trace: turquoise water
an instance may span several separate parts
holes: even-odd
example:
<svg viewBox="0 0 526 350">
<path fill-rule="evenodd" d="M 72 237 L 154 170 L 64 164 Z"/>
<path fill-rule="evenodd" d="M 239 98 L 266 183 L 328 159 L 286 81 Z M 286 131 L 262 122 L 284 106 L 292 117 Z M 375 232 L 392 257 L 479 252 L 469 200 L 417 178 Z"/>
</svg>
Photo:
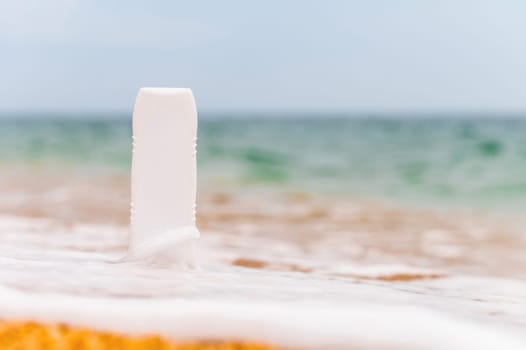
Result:
<svg viewBox="0 0 526 350">
<path fill-rule="evenodd" d="M 396 201 L 425 202 L 482 206 L 517 206 L 526 204 L 526 119 L 498 118 L 380 118 L 323 116 L 268 118 L 261 116 L 241 118 L 206 116 L 201 117 L 199 128 L 198 163 L 201 186 L 218 190 L 236 188 L 269 188 L 366 198 L 378 198 Z M 128 173 L 130 165 L 131 124 L 128 118 L 75 118 L 0 118 L 0 164 L 3 168 L 18 165 L 31 165 L 75 168 L 87 172 L 94 171 Z"/>
</svg>

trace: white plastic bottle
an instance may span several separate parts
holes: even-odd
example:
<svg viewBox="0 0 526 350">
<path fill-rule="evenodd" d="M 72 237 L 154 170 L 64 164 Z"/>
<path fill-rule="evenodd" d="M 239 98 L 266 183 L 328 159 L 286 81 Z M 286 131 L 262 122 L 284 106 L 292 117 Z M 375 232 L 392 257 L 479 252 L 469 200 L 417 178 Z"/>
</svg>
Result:
<svg viewBox="0 0 526 350">
<path fill-rule="evenodd" d="M 127 260 L 143 260 L 151 263 L 193 265 L 194 245 L 200 235 L 195 224 L 196 168 L 197 113 L 192 91 L 186 88 L 141 88 L 137 96 L 133 114 L 133 148 L 131 186 L 131 237 Z"/>
</svg>

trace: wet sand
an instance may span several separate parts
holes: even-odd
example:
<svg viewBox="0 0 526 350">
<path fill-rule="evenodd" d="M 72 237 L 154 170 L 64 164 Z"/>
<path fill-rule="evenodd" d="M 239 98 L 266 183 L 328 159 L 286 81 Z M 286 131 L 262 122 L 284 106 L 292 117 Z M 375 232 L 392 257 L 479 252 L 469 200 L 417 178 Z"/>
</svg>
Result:
<svg viewBox="0 0 526 350">
<path fill-rule="evenodd" d="M 64 324 L 54 325 L 42 325 L 34 323 L 22 323 L 2 322 L 0 326 L 0 346 L 5 349 L 35 349 L 50 350 L 54 349 L 69 350 L 89 349 L 98 350 L 114 349 L 133 350 L 149 350 L 153 349 L 174 350 L 271 350 L 272 347 L 259 344 L 236 342 L 203 341 L 192 343 L 179 343 L 167 340 L 155 335 L 138 337 L 118 335 L 105 332 L 98 332 L 88 329 L 74 328 Z"/>
</svg>

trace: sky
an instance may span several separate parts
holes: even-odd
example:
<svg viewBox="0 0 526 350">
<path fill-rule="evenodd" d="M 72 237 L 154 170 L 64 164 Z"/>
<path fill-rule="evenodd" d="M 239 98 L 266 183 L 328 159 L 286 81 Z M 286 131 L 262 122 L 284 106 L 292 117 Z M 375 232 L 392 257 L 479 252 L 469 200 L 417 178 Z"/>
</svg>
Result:
<svg viewBox="0 0 526 350">
<path fill-rule="evenodd" d="M 22 0 L 0 0 L 0 111 L 127 111 L 131 109 L 137 90 L 142 86 L 192 87 L 199 109 L 218 111 L 312 110 L 319 111 L 481 111 L 526 112 L 526 1 L 520 0 L 323 0 L 210 1 Z"/>
</svg>

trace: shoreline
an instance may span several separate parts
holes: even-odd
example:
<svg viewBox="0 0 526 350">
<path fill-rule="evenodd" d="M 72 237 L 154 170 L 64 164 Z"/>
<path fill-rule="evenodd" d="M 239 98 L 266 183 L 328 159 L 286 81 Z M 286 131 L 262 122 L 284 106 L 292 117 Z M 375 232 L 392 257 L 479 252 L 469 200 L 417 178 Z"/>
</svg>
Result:
<svg viewBox="0 0 526 350">
<path fill-rule="evenodd" d="M 318 250 L 315 246 L 320 243 L 328 249 L 345 245 L 353 248 L 338 254 L 364 264 L 375 263 L 397 263 L 442 269 L 453 269 L 457 272 L 526 278 L 525 272 L 526 258 L 520 253 L 526 249 L 526 219 L 517 214 L 471 209 L 435 209 L 408 207 L 372 200 L 341 199 L 297 192 L 252 192 L 244 191 L 230 192 L 226 189 L 213 191 L 205 188 L 199 192 L 197 203 L 197 225 L 204 234 L 222 233 L 232 235 L 275 239 L 302 247 Z M 0 190 L 4 195 L 0 202 L 0 210 L 4 215 L 48 219 L 59 225 L 73 226 L 80 223 L 123 226 L 129 226 L 129 178 L 124 176 L 84 178 L 54 175 L 35 179 L 31 177 L 12 177 L 10 182 L 4 176 L 0 182 Z M 254 256 L 241 257 L 255 262 Z M 259 264 L 269 264 L 262 259 Z M 307 265 L 298 269 L 309 269 Z"/>
<path fill-rule="evenodd" d="M 272 200 L 295 197 L 297 199 L 317 199 L 330 202 L 352 202 L 411 210 L 422 210 L 442 212 L 478 213 L 482 215 L 521 216 L 520 208 L 526 205 L 526 197 L 492 200 L 487 197 L 474 196 L 470 199 L 462 198 L 432 196 L 428 193 L 423 195 L 410 194 L 404 195 L 388 195 L 375 192 L 337 191 L 329 189 L 324 190 L 322 184 L 313 184 L 309 187 L 287 184 L 244 181 L 237 179 L 221 180 L 221 176 L 215 177 L 200 168 L 203 175 L 198 177 L 198 200 L 206 200 L 214 196 L 226 196 L 268 199 Z M 51 200 L 89 200 L 96 196 L 102 202 L 119 200 L 121 212 L 125 212 L 129 201 L 130 180 L 129 168 L 113 167 L 105 165 L 87 166 L 58 160 L 54 161 L 50 160 L 30 162 L 23 162 L 15 159 L 11 161 L 1 161 L 0 191 L 8 196 L 12 196 L 16 202 L 34 195 L 38 197 L 47 197 Z"/>
</svg>

